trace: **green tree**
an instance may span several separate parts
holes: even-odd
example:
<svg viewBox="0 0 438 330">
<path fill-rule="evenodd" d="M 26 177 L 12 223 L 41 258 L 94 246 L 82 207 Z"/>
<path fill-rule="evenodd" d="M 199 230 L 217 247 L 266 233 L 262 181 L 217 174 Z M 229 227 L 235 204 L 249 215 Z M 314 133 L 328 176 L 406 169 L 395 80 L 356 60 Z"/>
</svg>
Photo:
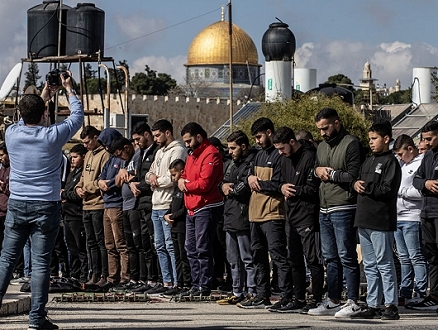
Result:
<svg viewBox="0 0 438 330">
<path fill-rule="evenodd" d="M 337 74 L 329 77 L 328 78 L 326 82 L 327 83 L 340 85 L 338 86 L 346 88 L 353 92 L 355 90 L 353 86 L 354 85 L 349 77 L 343 74 Z"/>
<path fill-rule="evenodd" d="M 106 87 L 107 83 L 106 70 L 104 71 L 104 75 L 100 80 L 97 76 L 98 70 L 93 70 L 92 66 L 88 62 L 84 69 L 84 77 L 86 84 L 86 92 L 89 94 L 95 94 L 106 93 Z M 122 69 L 115 69 L 109 67 L 108 70 L 111 78 L 110 89 L 110 93 L 116 93 L 119 91 L 121 91 L 125 83 L 125 75 Z M 129 67 L 126 60 L 122 60 L 124 61 L 119 61 L 118 66 L 123 66 L 127 68 L 129 73 Z"/>
<path fill-rule="evenodd" d="M 28 64 L 28 70 L 25 74 L 25 80 L 23 90 L 24 92 L 29 86 L 34 85 L 41 92 L 45 82 L 39 81 L 42 77 L 39 73 L 38 63 L 32 62 Z"/>
<path fill-rule="evenodd" d="M 309 130 L 317 142 L 322 140 L 320 133 L 317 129 L 314 120 L 317 113 L 326 106 L 337 110 L 344 126 L 350 133 L 359 137 L 364 145 L 368 145 L 368 129 L 371 123 L 352 107 L 337 96 L 331 96 L 319 95 L 316 97 L 313 95 L 304 94 L 295 98 L 281 102 L 269 103 L 264 103 L 259 112 L 238 125 L 235 129 L 241 129 L 250 136 L 250 128 L 255 119 L 262 117 L 269 117 L 274 123 L 275 127 L 287 126 L 296 131 L 303 129 Z"/>
<path fill-rule="evenodd" d="M 412 102 L 411 98 L 412 90 L 411 88 L 408 89 L 392 93 L 386 96 L 381 98 L 381 104 L 407 104 Z"/>
<path fill-rule="evenodd" d="M 117 91 L 122 91 L 125 84 L 125 75 L 124 70 L 116 68 L 114 71 L 114 68 L 109 68 L 109 72 L 111 77 L 111 92 L 114 93 L 119 92 Z M 117 66 L 121 66 L 125 67 L 128 71 L 128 80 L 129 78 L 129 66 L 126 60 L 122 60 L 121 62 L 120 60 Z"/>
<path fill-rule="evenodd" d="M 158 73 L 147 65 L 145 67 L 145 72 L 135 73 L 131 80 L 131 87 L 135 92 L 139 94 L 154 95 L 167 95 L 169 91 L 177 86 L 176 81 L 172 79 L 171 75 L 164 73 Z"/>
<path fill-rule="evenodd" d="M 96 77 L 97 70 L 93 70 L 93 68 L 90 63 L 87 63 L 84 67 L 84 78 L 85 80 L 97 78 Z"/>
</svg>

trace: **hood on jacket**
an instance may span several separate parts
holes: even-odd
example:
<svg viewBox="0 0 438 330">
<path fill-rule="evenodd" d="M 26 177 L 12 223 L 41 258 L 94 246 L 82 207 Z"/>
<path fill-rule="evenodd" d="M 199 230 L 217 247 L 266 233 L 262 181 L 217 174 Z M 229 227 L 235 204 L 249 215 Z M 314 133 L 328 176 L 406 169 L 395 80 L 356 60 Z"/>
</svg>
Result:
<svg viewBox="0 0 438 330">
<path fill-rule="evenodd" d="M 108 152 L 113 153 L 113 152 L 110 148 L 113 140 L 118 137 L 123 137 L 121 133 L 115 129 L 113 128 L 107 128 L 103 130 L 102 130 L 99 136 L 98 137 L 98 142 L 102 144 L 106 149 Z"/>
<path fill-rule="evenodd" d="M 309 140 L 300 139 L 299 141 L 302 145 L 304 150 L 305 149 L 309 150 L 315 152 L 317 151 L 317 150 L 315 146 L 312 142 L 308 141 Z"/>
<path fill-rule="evenodd" d="M 186 148 L 182 141 L 177 139 L 175 139 L 167 146 L 163 147 L 163 152 L 167 151 L 177 146 L 179 146 L 183 148 L 183 149 L 187 149 Z"/>
</svg>

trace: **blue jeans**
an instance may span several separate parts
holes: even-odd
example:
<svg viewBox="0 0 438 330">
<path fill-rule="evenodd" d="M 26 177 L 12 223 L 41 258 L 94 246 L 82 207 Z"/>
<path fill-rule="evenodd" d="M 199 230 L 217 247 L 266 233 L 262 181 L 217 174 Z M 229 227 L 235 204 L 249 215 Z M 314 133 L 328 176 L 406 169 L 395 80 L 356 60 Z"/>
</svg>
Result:
<svg viewBox="0 0 438 330">
<path fill-rule="evenodd" d="M 211 287 L 214 274 L 213 253 L 213 242 L 216 231 L 216 226 L 219 220 L 223 215 L 223 206 L 220 206 L 199 211 L 192 216 L 187 215 L 186 220 L 186 238 L 185 247 L 190 265 L 192 277 L 192 287 L 198 289 L 211 290 Z"/>
<path fill-rule="evenodd" d="M 175 286 L 177 284 L 176 263 L 173 242 L 171 232 L 171 226 L 164 220 L 164 216 L 167 212 L 167 210 L 152 210 L 152 218 L 154 229 L 154 243 L 158 258 L 164 283 L 171 283 Z"/>
<path fill-rule="evenodd" d="M 421 226 L 420 222 L 412 221 L 399 221 L 397 224 L 397 230 L 394 234 L 397 248 L 397 252 L 401 265 L 401 273 L 400 296 L 408 299 L 412 298 L 412 294 L 414 287 L 414 277 L 415 279 L 415 290 L 421 297 L 425 297 L 428 284 L 427 264 L 421 248 L 420 235 Z"/>
<path fill-rule="evenodd" d="M 31 282 L 31 309 L 29 313 L 29 318 L 30 324 L 39 325 L 45 322 L 46 313 L 45 308 L 48 298 L 50 275 L 50 267 L 51 253 L 54 247 L 60 226 L 61 210 L 59 202 L 37 201 L 25 201 L 9 199 L 5 225 L 5 234 L 2 251 L 0 259 L 0 303 L 5 294 L 14 269 L 20 255 L 27 240 L 30 235 L 31 243 L 32 277 Z"/>
<path fill-rule="evenodd" d="M 226 232 L 226 245 L 227 259 L 230 264 L 231 271 L 231 275 L 233 282 L 233 292 L 236 296 L 240 296 L 246 288 L 247 293 L 255 293 L 256 285 L 255 281 L 256 271 L 253 260 L 251 249 L 251 240 L 249 231 L 239 231 L 237 232 Z"/>
<path fill-rule="evenodd" d="M 353 226 L 354 222 L 355 210 L 347 210 L 343 211 L 337 211 L 326 214 L 320 213 L 319 217 L 322 254 L 326 263 L 327 273 L 328 297 L 334 300 L 340 300 L 343 288 L 343 278 L 345 277 L 347 288 L 347 298 L 355 301 L 358 299 L 359 291 L 360 273 L 357 256 L 356 247 L 356 231 Z"/>
<path fill-rule="evenodd" d="M 398 306 L 397 280 L 393 254 L 394 232 L 372 230 L 370 229 L 359 228 L 358 230 L 363 260 L 364 270 L 367 282 L 367 305 L 371 307 L 378 308 L 381 304 L 383 295 L 385 299 L 385 306 L 390 304 Z"/>
</svg>

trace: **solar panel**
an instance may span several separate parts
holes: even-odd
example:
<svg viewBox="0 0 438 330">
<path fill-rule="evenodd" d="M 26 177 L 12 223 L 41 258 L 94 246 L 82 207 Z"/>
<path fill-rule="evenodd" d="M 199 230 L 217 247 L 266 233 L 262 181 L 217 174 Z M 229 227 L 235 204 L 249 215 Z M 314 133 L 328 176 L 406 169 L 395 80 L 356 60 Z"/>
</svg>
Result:
<svg viewBox="0 0 438 330">
<path fill-rule="evenodd" d="M 262 104 L 257 102 L 250 102 L 246 104 L 239 110 L 233 115 L 233 124 L 238 124 L 243 120 L 248 118 L 254 114 L 254 113 L 258 112 Z M 228 119 L 223 125 L 212 134 L 212 136 L 217 138 L 220 140 L 224 140 L 230 133 L 230 120 Z"/>
</svg>

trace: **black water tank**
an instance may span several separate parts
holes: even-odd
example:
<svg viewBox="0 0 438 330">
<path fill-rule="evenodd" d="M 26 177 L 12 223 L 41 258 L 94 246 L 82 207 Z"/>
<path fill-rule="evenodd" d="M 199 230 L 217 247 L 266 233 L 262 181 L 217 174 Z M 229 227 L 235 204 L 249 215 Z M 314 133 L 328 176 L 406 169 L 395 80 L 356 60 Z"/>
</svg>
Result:
<svg viewBox="0 0 438 330">
<path fill-rule="evenodd" d="M 78 3 L 76 7 L 70 9 L 67 14 L 66 55 L 86 54 L 90 55 L 95 54 L 100 50 L 101 57 L 103 56 L 104 48 L 105 12 L 94 5 L 96 4 L 88 3 Z"/>
<path fill-rule="evenodd" d="M 288 29 L 288 24 L 281 22 L 269 24 L 269 29 L 265 32 L 262 38 L 262 51 L 265 57 L 265 61 L 291 61 L 296 49 L 296 42 L 294 34 Z"/>
<path fill-rule="evenodd" d="M 58 56 L 58 30 L 59 26 L 58 17 L 58 10 L 60 3 L 56 1 L 45 1 L 41 4 L 30 8 L 27 12 L 28 24 L 27 28 L 28 36 L 28 56 L 30 57 L 37 58 L 49 56 Z M 66 32 L 65 25 L 67 16 L 67 12 L 71 7 L 63 4 L 62 11 L 62 21 L 64 24 L 61 30 L 61 42 L 60 55 L 65 55 L 65 40 Z"/>
</svg>

